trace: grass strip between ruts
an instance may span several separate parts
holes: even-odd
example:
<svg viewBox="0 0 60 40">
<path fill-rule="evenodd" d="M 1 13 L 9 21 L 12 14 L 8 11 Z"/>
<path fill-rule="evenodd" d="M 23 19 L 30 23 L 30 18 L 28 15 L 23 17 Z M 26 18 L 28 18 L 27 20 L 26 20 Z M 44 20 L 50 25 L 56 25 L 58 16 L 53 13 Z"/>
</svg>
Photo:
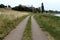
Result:
<svg viewBox="0 0 60 40">
<path fill-rule="evenodd" d="M 23 33 L 22 40 L 32 40 L 32 36 L 31 27 L 31 16 L 28 21 L 27 25 L 24 32 Z"/>
</svg>

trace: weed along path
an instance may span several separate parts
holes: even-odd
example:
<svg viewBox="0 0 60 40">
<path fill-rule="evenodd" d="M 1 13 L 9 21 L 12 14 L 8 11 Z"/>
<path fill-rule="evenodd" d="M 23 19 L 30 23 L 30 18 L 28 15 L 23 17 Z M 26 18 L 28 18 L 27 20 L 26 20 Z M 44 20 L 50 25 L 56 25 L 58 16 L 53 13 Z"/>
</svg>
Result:
<svg viewBox="0 0 60 40">
<path fill-rule="evenodd" d="M 32 26 L 31 24 L 32 28 L 32 36 L 33 40 L 48 40 L 48 38 L 41 29 L 37 23 L 33 16 L 31 18 Z"/>
<path fill-rule="evenodd" d="M 29 16 L 21 22 L 16 28 L 15 30 L 14 28 L 14 30 L 10 32 L 10 34 L 6 36 L 3 40 L 21 40 L 24 30 L 28 21 Z"/>
</svg>

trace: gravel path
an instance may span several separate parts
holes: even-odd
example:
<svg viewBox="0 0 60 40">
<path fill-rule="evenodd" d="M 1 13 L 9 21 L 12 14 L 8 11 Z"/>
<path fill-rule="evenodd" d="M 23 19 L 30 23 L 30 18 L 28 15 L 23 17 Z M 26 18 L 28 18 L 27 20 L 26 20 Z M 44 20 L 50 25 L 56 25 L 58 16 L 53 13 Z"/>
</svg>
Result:
<svg viewBox="0 0 60 40">
<path fill-rule="evenodd" d="M 21 40 L 23 33 L 27 23 L 29 16 L 21 22 L 16 28 L 15 30 L 14 28 L 14 30 L 10 32 L 10 34 L 6 36 L 3 40 Z"/>
<path fill-rule="evenodd" d="M 31 18 L 32 26 L 31 24 L 32 28 L 32 36 L 33 40 L 48 40 L 48 37 L 47 36 L 41 29 L 34 18 L 33 19 L 33 15 Z"/>
</svg>

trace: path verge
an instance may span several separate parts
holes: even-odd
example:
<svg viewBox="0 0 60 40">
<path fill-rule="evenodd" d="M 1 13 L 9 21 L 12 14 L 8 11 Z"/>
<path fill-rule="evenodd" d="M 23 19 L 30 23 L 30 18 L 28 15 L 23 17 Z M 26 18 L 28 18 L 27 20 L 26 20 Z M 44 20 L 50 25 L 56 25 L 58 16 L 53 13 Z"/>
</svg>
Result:
<svg viewBox="0 0 60 40">
<path fill-rule="evenodd" d="M 29 16 L 21 22 L 17 27 L 16 25 L 16 29 L 12 30 L 9 35 L 8 35 L 2 40 L 21 40 L 23 33 L 24 30 L 26 26 Z"/>
<path fill-rule="evenodd" d="M 31 18 L 32 26 L 31 24 L 32 28 L 32 36 L 33 40 L 48 40 L 47 36 L 46 36 L 37 23 L 33 16 Z"/>
</svg>

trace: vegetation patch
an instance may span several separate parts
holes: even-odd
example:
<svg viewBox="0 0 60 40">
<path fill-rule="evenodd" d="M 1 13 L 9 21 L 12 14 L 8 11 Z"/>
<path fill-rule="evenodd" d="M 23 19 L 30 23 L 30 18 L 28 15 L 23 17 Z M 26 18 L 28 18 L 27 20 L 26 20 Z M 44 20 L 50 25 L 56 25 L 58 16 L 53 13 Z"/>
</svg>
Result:
<svg viewBox="0 0 60 40">
<path fill-rule="evenodd" d="M 10 31 L 15 28 L 15 26 L 19 24 L 25 17 L 28 17 L 26 16 L 19 17 L 13 20 L 11 20 L 8 18 L 3 18 L 3 15 L 0 15 L 0 40 L 3 40 L 4 37 L 9 34 Z M 6 17 L 6 16 L 5 15 L 5 17 Z"/>
<path fill-rule="evenodd" d="M 22 40 L 32 40 L 32 36 L 31 27 L 31 16 L 28 21 L 27 25 L 23 34 Z"/>
<path fill-rule="evenodd" d="M 51 35 L 52 36 L 53 36 L 55 40 L 60 40 L 60 17 L 54 16 L 50 14 L 37 14 L 34 16 L 40 26 L 44 31 L 48 31 Z"/>
</svg>

